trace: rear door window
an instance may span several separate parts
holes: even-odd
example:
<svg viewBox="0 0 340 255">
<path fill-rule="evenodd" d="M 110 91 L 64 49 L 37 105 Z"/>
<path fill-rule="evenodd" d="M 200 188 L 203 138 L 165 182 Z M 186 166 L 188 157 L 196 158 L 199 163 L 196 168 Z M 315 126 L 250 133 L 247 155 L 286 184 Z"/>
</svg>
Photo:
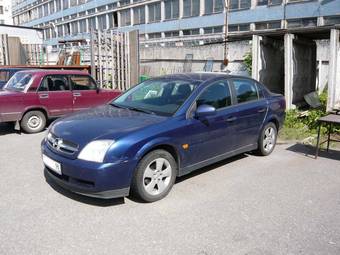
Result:
<svg viewBox="0 0 340 255">
<path fill-rule="evenodd" d="M 236 96 L 237 102 L 238 103 L 243 103 L 251 101 L 258 100 L 259 98 L 257 87 L 255 83 L 253 81 L 245 79 L 233 79 L 233 84 Z"/>
<path fill-rule="evenodd" d="M 91 77 L 84 75 L 74 75 L 70 77 L 70 79 L 72 86 L 73 90 L 96 90 L 96 86 L 95 82 L 91 79 Z"/>
<path fill-rule="evenodd" d="M 39 88 L 39 91 L 69 91 L 70 89 L 67 77 L 59 75 L 50 75 L 45 77 Z"/>
</svg>

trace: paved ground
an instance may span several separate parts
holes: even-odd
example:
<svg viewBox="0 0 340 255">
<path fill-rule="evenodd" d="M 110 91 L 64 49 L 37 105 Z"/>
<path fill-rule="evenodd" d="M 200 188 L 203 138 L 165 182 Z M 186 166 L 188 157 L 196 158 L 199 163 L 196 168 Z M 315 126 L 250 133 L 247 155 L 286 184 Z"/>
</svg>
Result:
<svg viewBox="0 0 340 255">
<path fill-rule="evenodd" d="M 271 156 L 263 158 L 250 155 L 240 156 L 204 169 L 179 180 L 168 197 L 161 201 L 151 204 L 145 204 L 134 201 L 129 198 L 105 201 L 86 198 L 63 191 L 46 183 L 40 158 L 39 143 L 45 134 L 29 135 L 13 133 L 7 126 L 0 125 L 0 254 L 201 254 L 246 254 L 250 255 L 289 254 L 340 254 L 340 153 L 322 154 L 317 161 L 303 154 L 308 151 L 305 147 L 297 145 L 279 145 Z"/>
</svg>

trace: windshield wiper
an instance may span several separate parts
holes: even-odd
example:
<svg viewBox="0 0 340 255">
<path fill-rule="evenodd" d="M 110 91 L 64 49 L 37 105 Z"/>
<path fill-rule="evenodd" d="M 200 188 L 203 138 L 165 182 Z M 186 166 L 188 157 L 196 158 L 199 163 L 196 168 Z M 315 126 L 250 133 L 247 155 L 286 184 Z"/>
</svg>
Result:
<svg viewBox="0 0 340 255">
<path fill-rule="evenodd" d="M 154 116 L 155 112 L 148 110 L 138 108 L 134 107 L 126 107 L 127 109 L 139 112 L 141 112 L 149 114 L 153 114 Z"/>
</svg>

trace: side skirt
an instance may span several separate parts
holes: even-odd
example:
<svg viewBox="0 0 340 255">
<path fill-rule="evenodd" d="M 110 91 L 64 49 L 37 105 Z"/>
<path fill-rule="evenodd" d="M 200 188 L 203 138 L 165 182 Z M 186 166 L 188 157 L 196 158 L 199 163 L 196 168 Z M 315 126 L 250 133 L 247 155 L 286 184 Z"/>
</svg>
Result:
<svg viewBox="0 0 340 255">
<path fill-rule="evenodd" d="M 258 148 L 258 144 L 250 144 L 252 145 L 245 146 L 235 150 L 222 154 L 206 160 L 202 161 L 186 167 L 180 169 L 178 176 L 180 176 L 179 177 L 190 173 L 196 170 L 215 163 L 234 156 L 239 154 L 255 150 Z"/>
</svg>

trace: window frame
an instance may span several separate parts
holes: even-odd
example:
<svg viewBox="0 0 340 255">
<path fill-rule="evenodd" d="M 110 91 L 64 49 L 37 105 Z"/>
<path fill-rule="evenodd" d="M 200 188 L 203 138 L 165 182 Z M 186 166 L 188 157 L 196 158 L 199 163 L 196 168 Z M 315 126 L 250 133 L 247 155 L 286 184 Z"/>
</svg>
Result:
<svg viewBox="0 0 340 255">
<path fill-rule="evenodd" d="M 60 74 L 46 74 L 41 81 L 36 91 L 38 93 L 48 93 L 55 92 L 70 92 L 72 91 L 70 82 L 67 76 Z M 68 86 L 68 90 L 61 90 L 49 91 L 51 90 L 44 91 L 40 91 L 40 89 L 45 81 L 48 80 L 46 79 L 52 76 L 56 77 L 60 77 L 65 78 L 66 81 Z"/>
<path fill-rule="evenodd" d="M 97 83 L 90 75 L 82 74 L 69 74 L 68 77 L 69 84 L 70 86 L 70 90 L 73 91 L 98 91 L 99 88 Z M 79 90 L 74 89 L 74 88 L 72 84 L 71 77 L 73 77 L 76 76 L 86 77 L 95 85 L 95 89 Z"/>
<path fill-rule="evenodd" d="M 207 89 L 211 86 L 217 83 L 222 81 L 226 81 L 230 95 L 231 99 L 231 104 L 228 106 L 223 107 L 216 109 L 216 112 L 222 111 L 229 108 L 233 107 L 238 104 L 235 104 L 235 97 L 234 92 L 231 86 L 232 83 L 231 82 L 230 78 L 220 78 L 213 81 L 208 85 L 203 88 L 193 100 L 191 104 L 186 112 L 186 119 L 190 119 L 194 118 L 194 111 L 198 110 L 197 109 L 197 103 L 196 103 L 198 99 L 201 95 Z"/>
<path fill-rule="evenodd" d="M 232 85 L 231 88 L 232 91 L 233 89 L 234 99 L 235 105 L 241 105 L 256 102 L 261 100 L 264 99 L 264 96 L 260 97 L 260 95 L 257 83 L 255 80 L 244 78 L 231 78 L 230 81 Z M 234 81 L 236 80 L 241 80 L 251 82 L 254 84 L 256 91 L 257 95 L 257 99 L 255 99 L 239 103 L 237 99 L 237 93 Z"/>
</svg>

